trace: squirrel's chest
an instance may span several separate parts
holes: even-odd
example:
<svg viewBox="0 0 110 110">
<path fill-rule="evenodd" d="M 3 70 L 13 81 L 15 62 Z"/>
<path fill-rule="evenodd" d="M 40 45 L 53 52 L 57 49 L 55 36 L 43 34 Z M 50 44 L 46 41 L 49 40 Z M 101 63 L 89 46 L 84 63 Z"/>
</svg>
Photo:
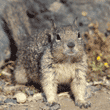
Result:
<svg viewBox="0 0 110 110">
<path fill-rule="evenodd" d="M 56 80 L 60 83 L 69 83 L 71 80 L 72 79 L 75 77 L 75 64 L 70 64 L 66 63 L 64 64 L 55 64 L 53 65 L 55 73 L 56 73 Z"/>
</svg>

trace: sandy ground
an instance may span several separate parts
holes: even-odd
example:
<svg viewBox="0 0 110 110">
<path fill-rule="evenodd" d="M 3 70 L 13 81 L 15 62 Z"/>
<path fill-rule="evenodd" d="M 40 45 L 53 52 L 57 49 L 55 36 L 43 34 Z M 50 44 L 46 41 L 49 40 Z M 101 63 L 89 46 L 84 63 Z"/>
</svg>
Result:
<svg viewBox="0 0 110 110">
<path fill-rule="evenodd" d="M 91 98 L 90 98 L 86 100 L 91 102 L 91 107 L 87 109 L 88 110 L 110 110 L 110 91 L 106 90 L 108 89 L 103 88 L 103 89 L 95 93 Z M 27 103 L 21 104 L 9 104 L 1 105 L 0 110 L 49 110 L 49 109 L 45 104 L 43 101 L 44 100 L 40 100 L 36 101 L 27 102 L 29 101 L 25 102 Z M 82 109 L 76 106 L 75 105 L 73 100 L 69 97 L 65 96 L 61 96 L 60 98 L 59 96 L 59 102 L 61 106 L 61 109 L 60 110 L 87 110 L 84 108 L 82 106 Z"/>
</svg>

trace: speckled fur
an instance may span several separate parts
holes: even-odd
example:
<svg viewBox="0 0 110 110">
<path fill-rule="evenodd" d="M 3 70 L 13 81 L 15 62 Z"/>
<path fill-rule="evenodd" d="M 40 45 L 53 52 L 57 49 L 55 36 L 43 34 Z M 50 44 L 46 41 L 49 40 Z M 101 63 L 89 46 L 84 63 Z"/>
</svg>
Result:
<svg viewBox="0 0 110 110">
<path fill-rule="evenodd" d="M 40 83 L 46 96 L 48 102 L 51 106 L 55 101 L 57 104 L 57 88 L 58 84 L 66 84 L 66 83 L 70 84 L 71 90 L 75 97 L 75 104 L 79 106 L 80 107 L 84 106 L 86 108 L 90 106 L 90 103 L 87 102 L 84 97 L 85 93 L 86 83 L 86 77 L 85 79 L 87 68 L 87 58 L 86 54 L 84 50 L 84 45 L 82 39 L 78 30 L 75 24 L 74 24 L 70 26 L 65 26 L 51 30 L 44 30 L 40 32 L 39 32 L 33 36 L 28 37 L 28 39 L 25 39 L 23 45 L 20 46 L 17 54 L 18 58 L 16 62 L 16 67 L 14 72 L 15 74 L 15 79 L 17 83 L 24 84 L 32 80 L 33 81 L 37 83 Z M 22 76 L 22 81 L 21 79 Z"/>
</svg>

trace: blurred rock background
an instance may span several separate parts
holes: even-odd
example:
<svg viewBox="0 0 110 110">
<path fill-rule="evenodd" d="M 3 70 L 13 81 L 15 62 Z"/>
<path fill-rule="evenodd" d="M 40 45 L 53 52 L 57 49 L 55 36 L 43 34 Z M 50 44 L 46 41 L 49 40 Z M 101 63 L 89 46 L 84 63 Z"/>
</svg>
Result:
<svg viewBox="0 0 110 110">
<path fill-rule="evenodd" d="M 2 67 L 4 63 L 4 61 L 10 57 L 10 52 L 9 41 L 8 37 L 7 37 L 5 32 L 4 31 L 2 27 L 4 24 L 4 22 L 2 20 L 2 12 L 7 2 L 6 0 L 0 0 L 0 67 Z"/>
<path fill-rule="evenodd" d="M 53 19 L 55 22 L 57 26 L 72 24 L 73 20 L 77 17 L 78 17 L 78 19 L 77 23 L 81 32 L 81 34 L 86 33 L 84 32 L 89 31 L 89 27 L 88 26 L 91 22 L 96 23 L 96 20 L 99 24 L 99 30 L 107 36 L 109 36 L 110 32 L 110 25 L 108 25 L 110 21 L 110 0 L 70 0 L 0 0 L 0 67 L 2 67 L 4 63 L 5 60 L 9 59 L 12 55 L 11 53 L 12 49 L 11 49 L 13 45 L 12 46 L 12 42 L 10 42 L 10 39 L 4 31 L 3 24 L 4 26 L 4 23 L 2 19 L 2 11 L 7 4 L 8 6 L 8 2 L 14 2 L 18 1 L 22 2 L 26 5 L 27 9 L 26 13 L 29 19 L 29 21 L 31 25 L 33 33 L 36 32 L 37 29 L 46 28 L 50 28 L 51 26 L 50 19 Z"/>
</svg>

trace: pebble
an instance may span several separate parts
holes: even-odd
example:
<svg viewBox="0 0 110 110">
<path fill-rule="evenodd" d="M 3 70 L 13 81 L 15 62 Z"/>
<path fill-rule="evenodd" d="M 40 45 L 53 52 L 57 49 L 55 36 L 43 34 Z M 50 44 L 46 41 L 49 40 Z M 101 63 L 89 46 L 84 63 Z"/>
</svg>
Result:
<svg viewBox="0 0 110 110">
<path fill-rule="evenodd" d="M 11 77 L 11 74 L 6 71 L 8 70 L 3 70 L 2 73 L 3 75 Z"/>
<path fill-rule="evenodd" d="M 82 16 L 87 16 L 87 12 L 83 11 L 82 14 Z"/>
<path fill-rule="evenodd" d="M 13 86 L 4 86 L 3 91 L 5 92 L 14 90 L 16 88 Z"/>
<path fill-rule="evenodd" d="M 26 102 L 27 99 L 26 94 L 25 94 L 21 92 L 17 93 L 16 93 L 13 98 L 16 98 L 18 103 L 22 103 Z"/>
<path fill-rule="evenodd" d="M 0 80 L 0 86 L 4 86 L 5 84 L 6 83 L 2 80 Z"/>
<path fill-rule="evenodd" d="M 31 96 L 35 93 L 31 90 L 28 90 L 26 91 L 27 95 L 31 95 Z"/>
<path fill-rule="evenodd" d="M 6 96 L 2 95 L 0 95 L 0 101 L 2 101 L 6 99 Z"/>
<path fill-rule="evenodd" d="M 18 102 L 14 99 L 11 99 L 7 98 L 4 102 L 5 103 L 9 103 L 11 102 L 15 104 Z"/>
<path fill-rule="evenodd" d="M 43 97 L 41 93 L 37 93 L 32 96 L 29 96 L 28 99 L 28 101 L 37 100 L 43 99 Z"/>
<path fill-rule="evenodd" d="M 0 101 L 0 105 L 3 105 L 3 101 Z"/>
<path fill-rule="evenodd" d="M 58 12 L 61 8 L 63 5 L 63 4 L 57 1 L 52 4 L 51 5 L 49 9 L 50 11 L 54 12 Z"/>
<path fill-rule="evenodd" d="M 36 93 L 38 94 L 34 94 L 33 97 L 33 98 L 37 100 L 42 99 L 43 99 L 42 94 L 40 93 Z"/>
</svg>

